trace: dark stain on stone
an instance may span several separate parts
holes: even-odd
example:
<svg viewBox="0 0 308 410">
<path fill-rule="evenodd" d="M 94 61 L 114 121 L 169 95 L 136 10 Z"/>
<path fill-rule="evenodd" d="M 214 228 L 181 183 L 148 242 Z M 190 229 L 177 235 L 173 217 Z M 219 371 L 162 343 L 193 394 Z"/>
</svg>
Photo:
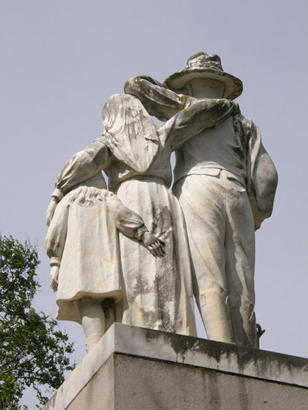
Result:
<svg viewBox="0 0 308 410">
<path fill-rule="evenodd" d="M 219 384 L 218 377 L 220 376 L 215 372 L 209 372 L 205 380 L 204 385 L 208 387 L 207 388 L 210 400 L 209 405 L 210 403 L 210 409 L 213 410 L 219 410 L 223 407 L 221 407 L 221 402 Z M 204 372 L 202 376 L 206 376 Z M 206 381 L 208 382 L 210 383 L 206 383 Z"/>
<path fill-rule="evenodd" d="M 185 359 L 188 351 L 193 352 L 200 352 L 214 359 L 219 364 L 222 358 L 227 358 L 232 356 L 233 360 L 237 360 L 238 368 L 240 372 L 245 373 L 245 369 L 250 363 L 254 367 L 257 376 L 262 378 L 267 372 L 270 367 L 277 368 L 277 376 L 287 370 L 290 375 L 295 374 L 298 370 L 308 372 L 308 361 L 304 358 L 293 356 L 246 347 L 243 347 L 225 343 L 191 337 L 159 331 L 154 331 L 149 329 L 146 333 L 146 337 L 147 341 L 157 340 L 162 337 L 166 344 L 170 344 L 177 356 L 180 356 L 181 360 Z M 295 385 L 296 383 L 291 383 Z"/>
<path fill-rule="evenodd" d="M 143 294 L 148 293 L 152 290 L 148 287 L 147 281 L 145 280 L 140 276 L 139 275 L 136 279 L 136 283 L 134 287 L 131 295 L 129 295 L 128 300 L 128 301 L 132 303 L 139 294 Z"/>
<path fill-rule="evenodd" d="M 243 410 L 247 410 L 250 408 L 249 405 L 249 396 L 247 390 L 246 384 L 246 380 L 244 377 L 240 377 L 236 379 L 238 384 L 239 402 L 239 409 Z"/>
</svg>

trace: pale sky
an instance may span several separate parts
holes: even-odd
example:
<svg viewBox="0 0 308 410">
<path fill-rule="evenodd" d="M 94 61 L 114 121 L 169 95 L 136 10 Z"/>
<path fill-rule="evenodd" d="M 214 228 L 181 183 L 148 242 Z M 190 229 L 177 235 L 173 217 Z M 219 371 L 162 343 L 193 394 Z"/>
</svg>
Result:
<svg viewBox="0 0 308 410">
<path fill-rule="evenodd" d="M 1 193 L 0 234 L 11 234 L 20 240 L 29 239 L 38 246 L 41 263 L 39 273 L 42 288 L 35 301 L 35 307 L 53 316 L 55 312 L 55 296 L 48 286 L 49 278 L 48 260 L 44 253 L 45 212 L 56 177 L 66 159 L 90 143 L 101 131 L 100 110 L 108 95 L 121 92 L 125 79 L 138 74 L 147 74 L 162 82 L 169 74 L 184 68 L 188 56 L 202 50 L 221 55 L 224 70 L 239 77 L 244 82 L 244 93 L 237 99 L 244 115 L 253 119 L 261 129 L 264 144 L 274 161 L 279 172 L 279 183 L 273 215 L 257 233 L 256 272 L 256 319 L 267 330 L 261 340 L 262 349 L 308 357 L 307 298 L 308 276 L 307 193 L 307 124 L 308 58 L 307 54 L 308 28 L 308 0 L 261 0 L 257 1 L 243 0 L 140 1 L 64 0 L 0 0 L 0 48 L 1 52 L 0 77 Z M 67 330 L 76 347 L 75 360 L 80 361 L 83 355 L 84 341 L 80 325 L 61 322 L 61 328 Z M 33 409 L 33 400 L 28 394 L 23 400 Z M 199 336 L 205 336 L 199 321 Z"/>
</svg>

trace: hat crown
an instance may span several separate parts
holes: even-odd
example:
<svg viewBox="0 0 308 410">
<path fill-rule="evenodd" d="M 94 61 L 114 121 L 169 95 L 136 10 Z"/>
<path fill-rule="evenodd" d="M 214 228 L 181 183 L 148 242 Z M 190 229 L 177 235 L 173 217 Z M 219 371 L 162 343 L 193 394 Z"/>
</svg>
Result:
<svg viewBox="0 0 308 410">
<path fill-rule="evenodd" d="M 186 66 L 186 69 L 197 69 L 210 70 L 214 70 L 222 72 L 223 71 L 220 57 L 216 54 L 211 54 L 211 55 L 204 52 L 199 52 L 188 58 Z"/>
</svg>

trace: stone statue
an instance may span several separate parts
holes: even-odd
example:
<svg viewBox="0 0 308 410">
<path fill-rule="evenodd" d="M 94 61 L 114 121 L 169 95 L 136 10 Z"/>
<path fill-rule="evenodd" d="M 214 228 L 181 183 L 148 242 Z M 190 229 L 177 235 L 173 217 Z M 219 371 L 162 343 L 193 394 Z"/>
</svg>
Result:
<svg viewBox="0 0 308 410">
<path fill-rule="evenodd" d="M 165 123 L 159 125 L 155 124 L 139 100 L 132 95 L 112 95 L 106 102 L 102 111 L 102 116 L 105 132 L 86 149 L 74 155 L 64 166 L 57 180 L 55 189 L 47 211 L 47 221 L 52 224 L 55 217 L 54 210 L 62 205 L 68 192 L 77 185 L 104 170 L 108 177 L 108 188 L 114 192 L 122 203 L 141 217 L 149 231 L 160 242 L 154 243 L 160 257 L 155 257 L 145 247 L 120 232 L 118 256 L 122 272 L 116 274 L 121 276 L 121 301 L 114 296 L 116 319 L 122 323 L 191 335 L 195 335 L 191 277 L 191 262 L 185 223 L 180 205 L 176 197 L 168 190 L 171 180 L 170 153 L 174 150 L 178 149 L 192 137 L 205 129 L 223 122 L 238 108 L 228 99 L 198 99 L 183 97 L 182 110 L 179 106 Z M 95 243 L 99 234 L 94 220 L 87 225 L 88 233 L 87 249 L 94 252 L 98 258 L 102 252 L 101 275 L 110 269 L 109 276 L 112 284 L 113 268 L 107 258 L 105 267 L 104 248 Z M 83 266 L 85 273 L 80 268 L 80 275 L 86 275 L 87 266 Z M 97 308 L 96 315 L 101 315 L 101 311 Z M 105 217 L 109 218 L 109 210 Z M 75 300 L 76 296 L 72 296 L 71 300 Z M 94 236 L 90 235 L 93 228 Z M 59 293 L 61 279 L 59 278 Z M 127 220 L 122 227 L 127 225 Z M 114 231 L 111 236 L 115 237 Z"/>
<path fill-rule="evenodd" d="M 119 244 L 117 231 L 143 245 L 155 257 L 160 257 L 164 255 L 163 243 L 149 233 L 142 219 L 139 215 L 125 207 L 118 197 L 106 189 L 106 185 L 103 176 L 99 173 L 70 191 L 62 200 L 58 206 L 53 217 L 46 236 L 46 252 L 50 258 L 51 272 L 50 276 L 52 289 L 57 292 L 57 320 L 70 320 L 81 323 L 86 337 L 86 350 L 89 351 L 102 336 L 107 329 L 116 319 L 114 304 L 122 299 L 121 270 L 119 258 Z"/>
<path fill-rule="evenodd" d="M 173 191 L 179 200 L 185 216 L 194 271 L 193 275 L 194 293 L 209 339 L 249 346 L 258 347 L 254 309 L 255 300 L 254 287 L 255 229 L 259 228 L 263 220 L 271 215 L 277 182 L 277 173 L 273 163 L 262 144 L 259 130 L 252 121 L 242 116 L 238 107 L 229 117 L 215 126 L 206 129 L 177 148 Z M 184 107 L 189 107 L 195 99 L 207 98 L 213 101 L 222 98 L 232 100 L 242 93 L 242 82 L 237 78 L 223 71 L 219 56 L 199 52 L 188 59 L 186 68 L 169 76 L 162 85 L 152 78 L 145 76 L 134 77 L 125 84 L 125 92 L 139 98 L 149 113 L 164 121 L 168 119 Z"/>
</svg>

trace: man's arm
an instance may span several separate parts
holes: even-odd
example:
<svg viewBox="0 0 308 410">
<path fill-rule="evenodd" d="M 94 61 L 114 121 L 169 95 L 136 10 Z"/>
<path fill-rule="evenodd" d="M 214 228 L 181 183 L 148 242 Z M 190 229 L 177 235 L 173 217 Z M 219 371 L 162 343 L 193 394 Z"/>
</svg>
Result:
<svg viewBox="0 0 308 410">
<path fill-rule="evenodd" d="M 260 131 L 256 125 L 250 120 L 242 116 L 241 117 L 241 122 L 243 130 L 249 142 L 248 153 L 248 184 L 247 188 L 255 223 L 255 229 L 259 228 L 264 219 L 269 218 L 272 213 L 274 201 L 278 180 L 278 176 L 276 168 L 273 162 L 262 143 Z"/>
<path fill-rule="evenodd" d="M 163 125 L 162 125 L 159 130 L 162 142 L 165 138 L 171 139 L 171 148 L 175 150 L 180 148 L 182 144 L 192 137 L 198 134 L 207 128 L 213 127 L 225 121 L 234 111 L 235 107 L 232 101 L 225 99 L 193 99 L 189 105 L 178 113 Z"/>
<path fill-rule="evenodd" d="M 160 121 L 165 121 L 169 119 L 185 107 L 192 97 L 178 94 L 164 87 L 158 82 L 150 77 L 146 76 L 138 76 L 130 79 L 124 84 L 124 92 L 134 96 L 140 100 L 150 115 L 157 117 Z"/>
<path fill-rule="evenodd" d="M 125 83 L 124 88 L 125 93 L 130 94 L 139 99 L 150 114 L 155 116 L 162 121 L 169 120 L 159 129 L 162 139 L 169 138 L 173 140 L 173 149 L 177 149 L 187 140 L 207 128 L 215 126 L 227 119 L 234 111 L 238 110 L 238 106 L 231 101 L 226 99 L 207 99 L 201 100 L 189 96 L 178 94 L 164 87 L 158 82 L 150 77 L 146 76 L 138 76 L 130 79 Z"/>
</svg>

